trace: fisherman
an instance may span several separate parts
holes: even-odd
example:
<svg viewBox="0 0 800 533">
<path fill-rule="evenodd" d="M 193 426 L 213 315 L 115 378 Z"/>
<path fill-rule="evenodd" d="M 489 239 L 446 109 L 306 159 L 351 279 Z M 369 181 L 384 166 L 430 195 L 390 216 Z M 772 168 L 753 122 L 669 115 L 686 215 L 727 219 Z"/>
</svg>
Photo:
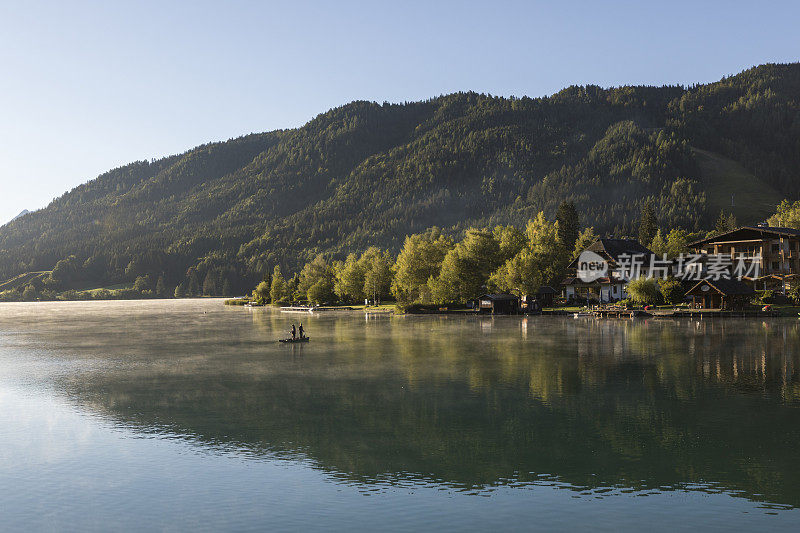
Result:
<svg viewBox="0 0 800 533">
<path fill-rule="evenodd" d="M 296 330 L 295 324 L 292 324 L 291 331 L 292 340 L 295 340 L 297 331 Z"/>
<path fill-rule="evenodd" d="M 299 336 L 301 339 L 304 338 L 304 329 L 302 323 L 300 323 L 298 328 Z"/>
</svg>

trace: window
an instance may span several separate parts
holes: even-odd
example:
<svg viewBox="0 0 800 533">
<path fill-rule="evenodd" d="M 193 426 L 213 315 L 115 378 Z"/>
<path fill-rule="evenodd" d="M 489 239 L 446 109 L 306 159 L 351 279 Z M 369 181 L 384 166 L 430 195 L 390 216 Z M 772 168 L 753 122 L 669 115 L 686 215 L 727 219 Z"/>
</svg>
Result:
<svg viewBox="0 0 800 533">
<path fill-rule="evenodd" d="M 778 270 L 779 268 L 779 262 L 775 262 L 775 261 L 771 263 L 771 266 L 772 270 Z"/>
<path fill-rule="evenodd" d="M 780 244 L 774 243 L 776 244 L 772 244 L 771 251 L 774 252 L 779 252 L 780 248 Z"/>
</svg>

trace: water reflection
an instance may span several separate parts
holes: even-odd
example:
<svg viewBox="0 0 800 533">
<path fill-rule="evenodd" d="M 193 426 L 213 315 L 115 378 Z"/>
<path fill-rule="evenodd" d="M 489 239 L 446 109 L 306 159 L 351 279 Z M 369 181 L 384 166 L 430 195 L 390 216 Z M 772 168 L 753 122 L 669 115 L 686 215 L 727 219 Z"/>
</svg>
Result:
<svg viewBox="0 0 800 533">
<path fill-rule="evenodd" d="M 5 345 L 36 347 L 36 357 L 59 362 L 45 379 L 79 404 L 142 432 L 170 433 L 213 448 L 245 450 L 252 457 L 305 456 L 337 479 L 366 485 L 418 481 L 469 490 L 487 490 L 500 485 L 549 484 L 571 488 L 581 494 L 680 490 L 731 493 L 768 504 L 800 506 L 800 409 L 800 381 L 795 370 L 800 352 L 800 325 L 797 321 L 689 320 L 606 321 L 557 318 L 364 317 L 360 315 L 289 316 L 266 310 L 229 309 L 205 304 L 197 309 L 165 304 L 161 307 L 113 307 L 101 311 L 87 304 L 60 311 L 0 315 L 0 328 L 10 333 Z M 307 345 L 283 346 L 274 342 L 292 321 L 304 323 L 313 341 Z"/>
</svg>

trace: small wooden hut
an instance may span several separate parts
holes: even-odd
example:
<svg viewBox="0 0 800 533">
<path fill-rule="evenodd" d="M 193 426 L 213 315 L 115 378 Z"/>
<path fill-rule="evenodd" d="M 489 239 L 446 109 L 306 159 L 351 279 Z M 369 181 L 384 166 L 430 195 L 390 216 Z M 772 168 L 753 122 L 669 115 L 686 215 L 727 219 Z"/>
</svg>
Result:
<svg viewBox="0 0 800 533">
<path fill-rule="evenodd" d="M 724 279 L 714 280 L 706 279 L 698 282 L 685 294 L 692 299 L 693 307 L 707 309 L 738 310 L 746 308 L 749 304 L 755 293 L 752 287 L 744 282 L 732 279 Z"/>
<path fill-rule="evenodd" d="M 482 296 L 478 300 L 478 309 L 480 313 L 503 314 L 511 314 L 519 312 L 519 298 L 512 294 L 487 294 Z"/>
</svg>

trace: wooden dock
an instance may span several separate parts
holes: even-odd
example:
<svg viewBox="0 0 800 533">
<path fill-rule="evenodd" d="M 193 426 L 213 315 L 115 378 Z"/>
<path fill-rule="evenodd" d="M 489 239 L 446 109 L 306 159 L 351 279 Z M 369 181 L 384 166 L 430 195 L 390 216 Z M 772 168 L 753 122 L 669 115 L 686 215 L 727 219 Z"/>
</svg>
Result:
<svg viewBox="0 0 800 533">
<path fill-rule="evenodd" d="M 738 311 L 683 309 L 673 310 L 664 310 L 620 309 L 613 308 L 609 309 L 593 309 L 582 312 L 596 318 L 622 318 L 626 319 L 639 318 L 690 318 L 694 319 L 713 318 L 765 318 L 782 316 L 776 311 L 749 310 L 743 311 Z M 541 315 L 550 316 L 573 316 L 575 312 L 554 309 L 541 311 Z"/>
<path fill-rule="evenodd" d="M 321 312 L 340 311 L 354 311 L 354 307 L 344 306 L 282 306 L 280 308 L 281 312 L 298 313 L 296 312 L 311 313 Z"/>
<path fill-rule="evenodd" d="M 756 318 L 777 317 L 781 315 L 776 311 L 763 311 L 759 310 L 747 311 L 702 310 L 676 310 L 662 313 L 656 313 L 652 316 L 659 318 L 693 318 L 697 319 L 708 318 Z"/>
<path fill-rule="evenodd" d="M 643 310 L 613 309 L 600 309 L 592 311 L 592 316 L 600 318 L 644 318 L 653 316 L 651 313 Z"/>
<path fill-rule="evenodd" d="M 395 314 L 395 311 L 391 309 L 365 309 L 364 313 L 367 316 L 390 316 Z"/>
</svg>

